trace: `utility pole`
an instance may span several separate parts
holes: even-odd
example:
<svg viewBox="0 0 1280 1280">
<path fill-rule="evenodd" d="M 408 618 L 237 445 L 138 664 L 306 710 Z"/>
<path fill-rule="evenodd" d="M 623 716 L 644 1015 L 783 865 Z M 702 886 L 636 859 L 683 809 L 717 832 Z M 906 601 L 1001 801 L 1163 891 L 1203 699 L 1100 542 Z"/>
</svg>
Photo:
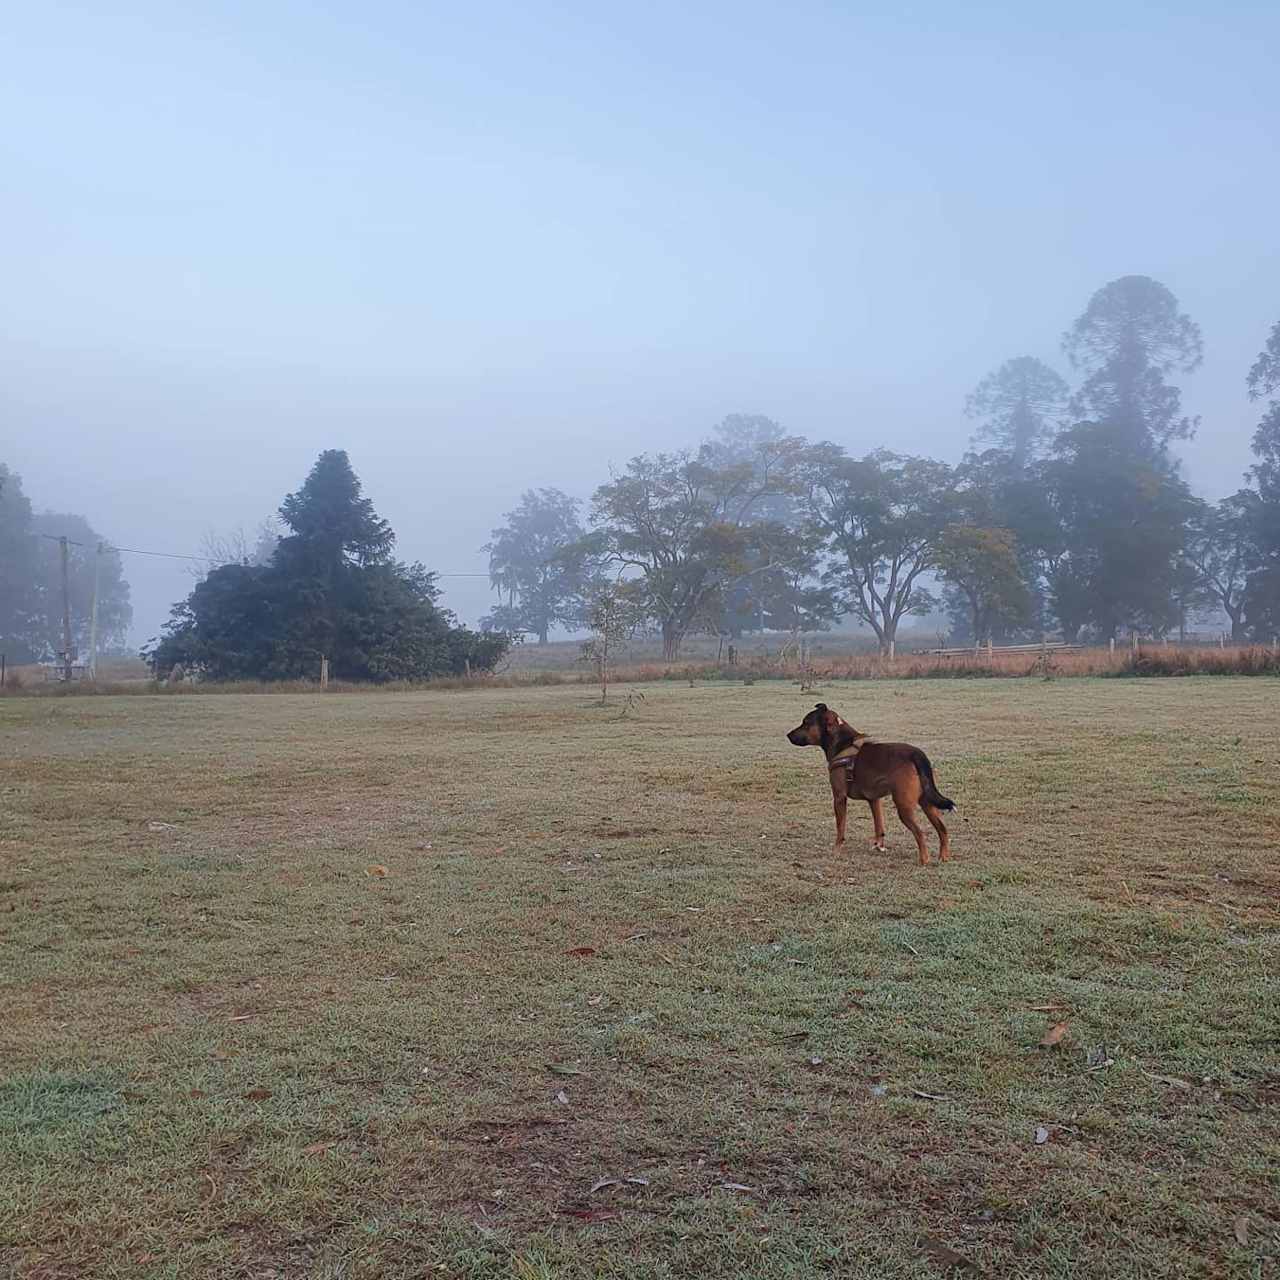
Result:
<svg viewBox="0 0 1280 1280">
<path fill-rule="evenodd" d="M 63 677 L 67 682 L 72 679 L 74 660 L 71 637 L 69 566 L 69 549 L 70 545 L 81 546 L 78 542 L 72 542 L 66 535 L 58 536 L 45 534 L 41 536 L 59 543 L 60 570 L 63 604 Z"/>
<path fill-rule="evenodd" d="M 100 567 L 104 546 L 100 540 L 96 546 L 91 604 L 89 668 L 91 678 L 96 680 L 97 641 L 98 619 L 98 602 Z"/>
<path fill-rule="evenodd" d="M 71 649 L 70 599 L 69 580 L 69 544 L 66 536 L 59 537 L 63 604 L 64 673 L 64 679 L 69 682 L 72 677 L 72 665 L 73 657 Z"/>
</svg>

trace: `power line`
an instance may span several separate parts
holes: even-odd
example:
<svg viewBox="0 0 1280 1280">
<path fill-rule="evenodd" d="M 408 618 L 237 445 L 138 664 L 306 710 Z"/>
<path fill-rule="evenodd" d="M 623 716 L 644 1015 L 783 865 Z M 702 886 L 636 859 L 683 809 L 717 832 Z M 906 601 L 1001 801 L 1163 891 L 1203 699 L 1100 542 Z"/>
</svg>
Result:
<svg viewBox="0 0 1280 1280">
<path fill-rule="evenodd" d="M 215 557 L 189 555 L 181 553 L 173 553 L 120 547 L 109 543 L 105 549 L 121 553 L 133 554 L 195 561 L 200 562 L 207 562 Z"/>
</svg>

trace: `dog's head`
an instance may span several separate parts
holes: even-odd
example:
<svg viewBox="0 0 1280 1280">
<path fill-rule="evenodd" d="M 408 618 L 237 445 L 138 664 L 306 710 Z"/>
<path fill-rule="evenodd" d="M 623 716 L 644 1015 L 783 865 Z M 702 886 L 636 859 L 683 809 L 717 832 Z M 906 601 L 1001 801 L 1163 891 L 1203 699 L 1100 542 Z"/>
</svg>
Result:
<svg viewBox="0 0 1280 1280">
<path fill-rule="evenodd" d="M 829 709 L 825 704 L 820 703 L 806 715 L 798 727 L 788 733 L 786 738 L 794 745 L 799 746 L 822 745 L 833 737 L 844 723 L 836 712 Z"/>
</svg>

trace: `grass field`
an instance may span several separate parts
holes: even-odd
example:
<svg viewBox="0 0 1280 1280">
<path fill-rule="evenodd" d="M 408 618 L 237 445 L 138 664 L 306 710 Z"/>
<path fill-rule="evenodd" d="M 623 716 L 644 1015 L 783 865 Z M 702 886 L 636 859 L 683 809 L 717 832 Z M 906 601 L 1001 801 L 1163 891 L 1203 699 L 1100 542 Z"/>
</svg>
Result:
<svg viewBox="0 0 1280 1280">
<path fill-rule="evenodd" d="M 823 685 L 811 696 L 777 683 L 650 686 L 625 718 L 578 687 L 439 693 L 7 699 L 0 712 L 0 1273 L 24 1277 L 772 1277 L 1263 1277 L 1280 1263 L 1280 681 L 1215 680 L 915 681 Z M 891 822 L 888 853 L 871 853 L 866 810 L 851 814 L 851 848 L 834 855 L 826 768 L 782 738 L 819 695 L 865 731 L 922 744 L 967 821 L 953 822 L 955 861 L 920 869 L 908 833 Z"/>
</svg>

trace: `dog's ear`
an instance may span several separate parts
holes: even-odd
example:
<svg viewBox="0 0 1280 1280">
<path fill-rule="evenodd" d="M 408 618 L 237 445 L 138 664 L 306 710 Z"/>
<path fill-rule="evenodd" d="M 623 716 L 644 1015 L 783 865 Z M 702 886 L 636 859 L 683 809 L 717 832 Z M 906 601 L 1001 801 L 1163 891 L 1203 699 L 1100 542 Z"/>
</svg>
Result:
<svg viewBox="0 0 1280 1280">
<path fill-rule="evenodd" d="M 842 722 L 839 715 L 835 711 L 831 710 L 823 705 L 822 710 L 823 720 L 828 732 L 834 733 L 840 726 Z"/>
<path fill-rule="evenodd" d="M 815 705 L 815 710 L 820 713 L 826 714 L 829 711 L 825 703 L 820 703 Z"/>
</svg>

